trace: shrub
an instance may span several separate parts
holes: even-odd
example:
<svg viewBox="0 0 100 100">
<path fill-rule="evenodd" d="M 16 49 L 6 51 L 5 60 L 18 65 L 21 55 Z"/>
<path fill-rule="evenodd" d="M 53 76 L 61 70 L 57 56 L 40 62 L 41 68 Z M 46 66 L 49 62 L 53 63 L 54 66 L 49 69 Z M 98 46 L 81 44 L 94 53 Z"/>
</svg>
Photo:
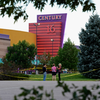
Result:
<svg viewBox="0 0 100 100">
<path fill-rule="evenodd" d="M 29 77 L 29 75 L 27 75 L 20 73 L 8 73 L 6 74 L 0 74 L 0 80 L 22 80 L 30 78 Z"/>
<path fill-rule="evenodd" d="M 3 64 L 1 64 L 0 69 L 0 80 L 17 80 L 21 79 L 21 80 L 29 78 L 29 76 L 28 75 L 20 74 L 22 73 L 17 73 L 17 71 L 19 67 L 18 65 L 17 65 L 13 62 L 8 62 L 4 56 L 2 60 L 3 62 Z"/>
</svg>

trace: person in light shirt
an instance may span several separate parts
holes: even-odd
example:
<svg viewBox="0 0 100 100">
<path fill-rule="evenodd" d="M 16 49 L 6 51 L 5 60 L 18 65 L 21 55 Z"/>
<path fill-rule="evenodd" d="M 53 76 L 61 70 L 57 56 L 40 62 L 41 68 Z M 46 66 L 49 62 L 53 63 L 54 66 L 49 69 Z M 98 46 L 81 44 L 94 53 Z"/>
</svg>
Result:
<svg viewBox="0 0 100 100">
<path fill-rule="evenodd" d="M 56 82 L 56 67 L 54 63 L 53 62 L 52 71 L 52 81 L 55 80 Z"/>
</svg>

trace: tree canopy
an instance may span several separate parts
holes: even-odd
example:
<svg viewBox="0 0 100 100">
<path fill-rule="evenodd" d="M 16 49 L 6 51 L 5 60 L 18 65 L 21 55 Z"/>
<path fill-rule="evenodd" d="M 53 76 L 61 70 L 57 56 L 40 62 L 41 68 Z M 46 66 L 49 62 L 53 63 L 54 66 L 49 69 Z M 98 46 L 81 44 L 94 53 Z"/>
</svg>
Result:
<svg viewBox="0 0 100 100">
<path fill-rule="evenodd" d="M 79 54 L 79 61 L 78 68 L 79 72 L 85 76 L 85 77 L 92 78 L 100 78 L 100 19 L 99 15 L 95 14 L 97 15 L 94 15 L 90 16 L 88 24 L 87 22 L 85 26 L 86 28 L 87 29 L 82 29 L 79 35 L 80 43 L 81 43 L 80 48 L 81 52 Z"/>
<path fill-rule="evenodd" d="M 79 51 L 71 41 L 68 37 L 68 41 L 64 43 L 64 44 L 63 48 L 59 48 L 58 55 L 51 59 L 51 63 L 53 63 L 53 62 L 57 65 L 60 63 L 62 63 L 62 67 L 64 68 L 73 69 L 77 69 L 78 59 L 78 53 Z"/>
<path fill-rule="evenodd" d="M 6 54 L 6 58 L 8 62 L 16 62 L 14 63 L 20 66 L 22 66 L 22 68 L 27 68 L 31 67 L 31 61 L 34 60 L 35 54 L 36 56 L 37 49 L 36 49 L 34 44 L 30 44 L 24 40 L 22 42 L 20 41 L 19 40 L 18 44 L 13 44 L 13 46 L 8 47 L 8 53 Z"/>
<path fill-rule="evenodd" d="M 93 0 L 0 0 L 0 14 L 3 18 L 5 15 L 8 15 L 8 17 L 11 17 L 13 14 L 14 16 L 15 23 L 20 17 L 23 17 L 24 22 L 25 21 L 28 19 L 28 15 L 26 11 L 27 6 L 31 3 L 31 5 L 32 3 L 34 8 L 35 6 L 35 8 L 40 10 L 41 12 L 45 7 L 45 6 L 49 1 L 49 3 L 52 7 L 56 4 L 59 6 L 64 6 L 62 7 L 67 8 L 69 7 L 72 11 L 77 9 L 77 8 L 80 4 L 82 7 L 82 11 L 84 12 L 88 11 L 92 11 L 96 10 L 96 6 L 95 5 L 92 1 Z"/>
</svg>

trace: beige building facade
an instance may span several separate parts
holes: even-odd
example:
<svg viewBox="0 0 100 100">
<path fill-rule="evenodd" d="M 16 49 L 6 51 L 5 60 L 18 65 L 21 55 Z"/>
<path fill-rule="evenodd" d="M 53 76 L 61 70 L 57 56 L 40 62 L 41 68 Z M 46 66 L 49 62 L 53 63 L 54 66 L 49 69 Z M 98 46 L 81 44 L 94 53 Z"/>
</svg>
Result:
<svg viewBox="0 0 100 100">
<path fill-rule="evenodd" d="M 7 51 L 7 47 L 11 46 L 10 45 L 10 42 L 9 35 L 6 35 L 0 34 L 0 58 L 1 58 L 6 55 Z"/>
</svg>

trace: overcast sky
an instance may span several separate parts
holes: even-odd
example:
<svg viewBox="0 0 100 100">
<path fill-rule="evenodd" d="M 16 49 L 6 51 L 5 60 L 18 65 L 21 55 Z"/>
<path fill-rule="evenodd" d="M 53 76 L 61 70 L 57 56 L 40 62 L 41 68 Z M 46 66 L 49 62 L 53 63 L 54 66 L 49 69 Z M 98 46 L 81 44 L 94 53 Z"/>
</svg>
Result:
<svg viewBox="0 0 100 100">
<path fill-rule="evenodd" d="M 77 11 L 75 11 L 71 12 L 68 7 L 67 9 L 60 7 L 59 9 L 59 7 L 55 5 L 54 7 L 49 6 L 51 5 L 46 5 L 43 11 L 41 13 L 40 11 L 36 9 L 30 4 L 27 8 L 27 12 L 29 16 L 28 20 L 25 23 L 21 17 L 18 21 L 18 23 L 17 21 L 14 25 L 14 22 L 13 17 L 9 18 L 6 16 L 2 18 L 1 16 L 0 19 L 0 28 L 6 29 L 10 29 L 15 30 L 24 31 L 28 32 L 29 27 L 29 23 L 33 23 L 37 22 L 37 15 L 44 14 L 54 14 L 67 13 L 66 27 L 65 30 L 64 42 L 66 42 L 69 37 L 73 43 L 74 42 L 75 45 L 80 45 L 78 33 L 79 34 L 81 30 L 81 28 L 85 28 L 86 21 L 87 23 L 89 18 L 92 14 L 92 12 L 82 12 L 82 10 L 80 6 L 78 7 Z M 95 0 L 93 1 L 97 4 L 96 5 L 97 10 L 94 12 L 100 15 L 100 2 L 99 0 Z"/>
</svg>

